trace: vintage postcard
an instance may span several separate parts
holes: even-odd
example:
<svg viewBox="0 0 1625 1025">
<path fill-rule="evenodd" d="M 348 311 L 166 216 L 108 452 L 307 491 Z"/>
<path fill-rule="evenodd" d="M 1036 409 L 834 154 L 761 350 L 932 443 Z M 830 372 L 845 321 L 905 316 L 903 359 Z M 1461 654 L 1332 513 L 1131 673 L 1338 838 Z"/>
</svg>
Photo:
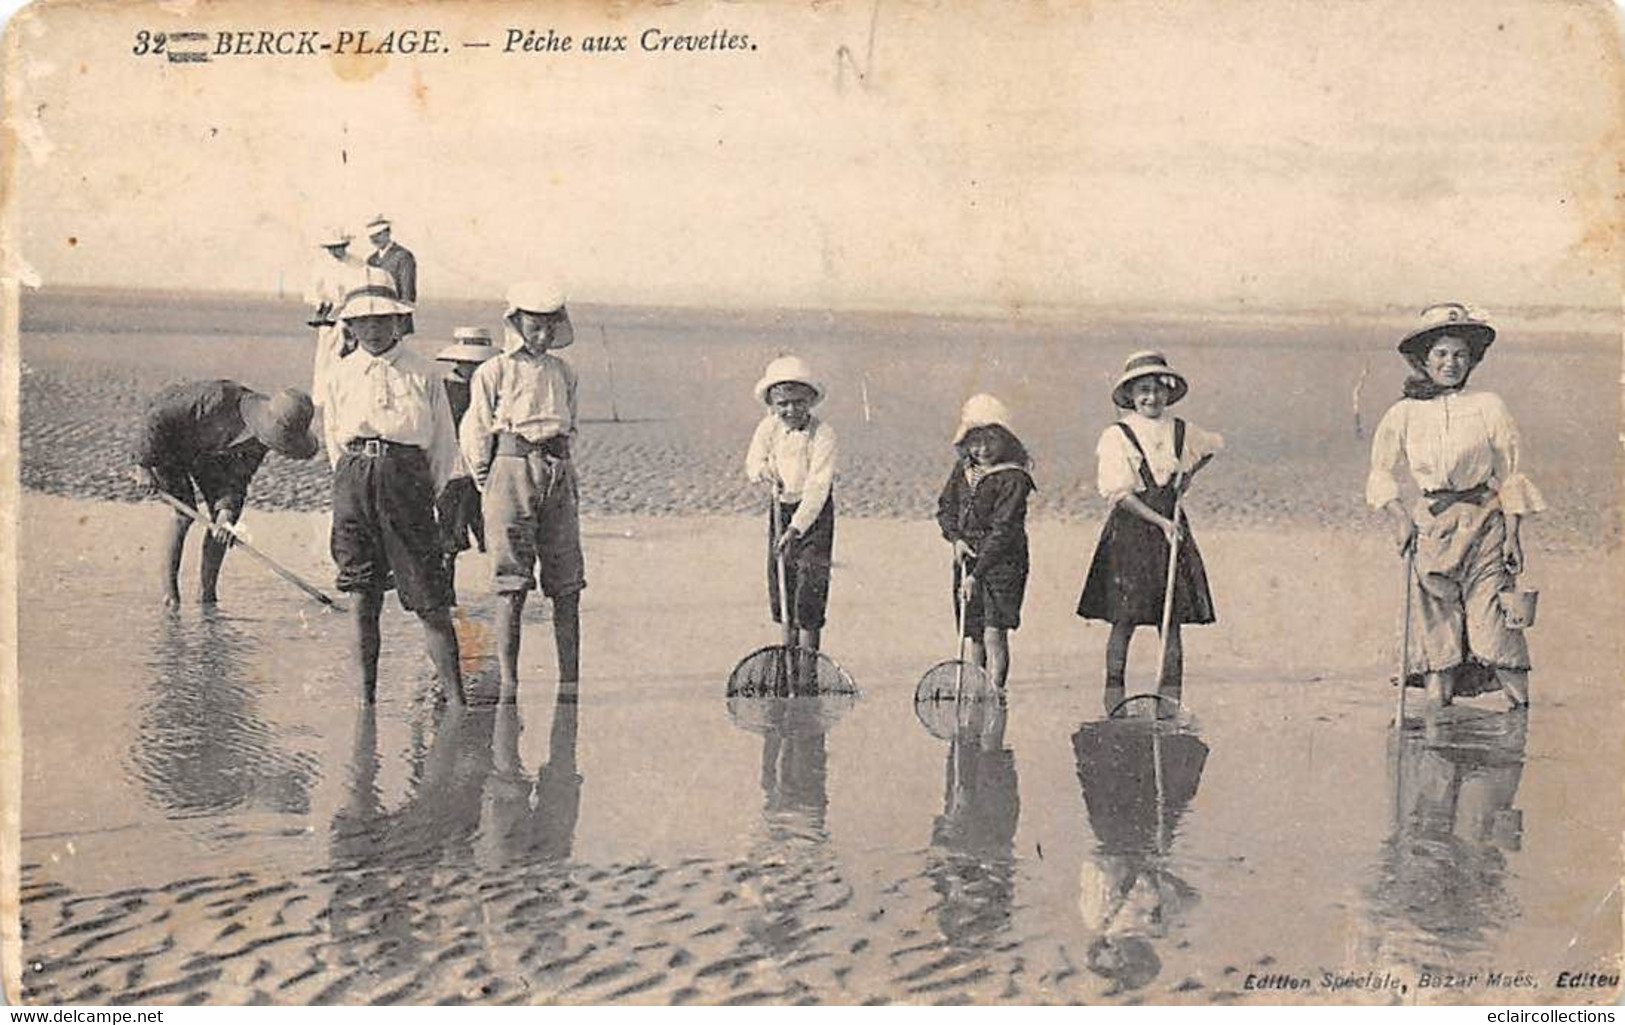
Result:
<svg viewBox="0 0 1625 1025">
<path fill-rule="evenodd" d="M 1621 266 L 1625 79 L 1618 9 L 1602 0 L 1056 2 L 316 2 L 45 0 L 16 13 L 4 32 L 5 477 L 3 959 L 6 1000 L 28 1004 L 1604 1004 L 1621 995 Z"/>
</svg>

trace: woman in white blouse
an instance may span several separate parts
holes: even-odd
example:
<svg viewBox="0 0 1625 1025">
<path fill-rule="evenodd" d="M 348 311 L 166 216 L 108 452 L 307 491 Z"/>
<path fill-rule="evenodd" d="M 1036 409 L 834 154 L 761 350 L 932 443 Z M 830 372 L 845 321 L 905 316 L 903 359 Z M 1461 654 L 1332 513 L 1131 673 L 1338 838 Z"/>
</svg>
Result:
<svg viewBox="0 0 1625 1025">
<path fill-rule="evenodd" d="M 1492 326 L 1460 304 L 1445 303 L 1423 310 L 1423 323 L 1397 346 L 1415 371 L 1404 387 L 1404 398 L 1389 409 L 1376 430 L 1366 491 L 1367 503 L 1388 513 L 1401 556 L 1416 550 L 1412 597 L 1421 628 L 1412 630 L 1409 663 L 1417 671 L 1405 685 L 1425 685 L 1430 697 L 1439 704 L 1501 688 L 1516 708 L 1528 703 L 1529 656 L 1524 634 L 1508 626 L 1496 594 L 1511 589 L 1525 566 L 1520 534 L 1522 518 L 1546 508 L 1541 495 L 1521 472 L 1517 426 L 1499 395 L 1467 388 L 1468 378 L 1496 337 Z M 1410 509 L 1401 499 L 1397 469 L 1403 457 L 1422 496 Z"/>
</svg>

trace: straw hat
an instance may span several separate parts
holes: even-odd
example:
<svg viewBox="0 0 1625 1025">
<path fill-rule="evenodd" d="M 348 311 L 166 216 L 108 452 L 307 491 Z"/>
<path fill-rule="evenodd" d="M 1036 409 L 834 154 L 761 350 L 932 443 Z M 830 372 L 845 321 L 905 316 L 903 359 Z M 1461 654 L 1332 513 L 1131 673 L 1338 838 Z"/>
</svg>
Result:
<svg viewBox="0 0 1625 1025">
<path fill-rule="evenodd" d="M 1177 403 L 1188 393 L 1188 384 L 1184 376 L 1170 367 L 1165 356 L 1160 352 L 1147 350 L 1134 353 L 1125 361 L 1124 368 L 1113 387 L 1111 396 L 1115 405 L 1124 409 L 1133 409 L 1133 403 L 1130 393 L 1132 382 L 1145 377 L 1157 377 L 1169 390 L 1168 406 Z"/>
<path fill-rule="evenodd" d="M 413 306 L 399 299 L 393 276 L 383 268 L 367 266 L 359 277 L 361 282 L 349 290 L 336 316 L 340 321 L 360 317 L 413 313 Z"/>
<path fill-rule="evenodd" d="M 814 392 L 813 405 L 817 405 L 824 398 L 825 390 L 823 384 L 814 378 L 810 367 L 803 359 L 794 355 L 783 355 L 769 363 L 762 377 L 754 387 L 754 394 L 758 402 L 766 403 L 770 389 L 778 384 L 799 383 L 808 387 Z"/>
<path fill-rule="evenodd" d="M 437 361 L 456 362 L 481 363 L 495 356 L 498 350 L 493 345 L 489 329 L 475 327 L 458 327 L 453 332 L 454 343 L 441 350 L 435 357 Z"/>
<path fill-rule="evenodd" d="M 344 229 L 334 226 L 326 226 L 317 234 L 316 246 L 320 248 L 347 246 L 353 241 L 353 235 Z"/>
<path fill-rule="evenodd" d="M 1396 348 L 1411 361 L 1419 363 L 1425 359 L 1429 349 L 1438 337 L 1446 335 L 1463 339 L 1468 345 L 1474 363 L 1480 361 L 1496 337 L 1496 333 L 1483 314 L 1460 303 L 1446 302 L 1432 305 L 1421 311 L 1419 325 L 1401 339 Z"/>
<path fill-rule="evenodd" d="M 981 427 L 1000 426 L 1014 434 L 1011 414 L 1008 408 L 994 396 L 986 394 L 976 394 L 966 401 L 962 409 L 960 421 L 953 439 L 954 446 L 960 444 L 970 431 Z"/>
<path fill-rule="evenodd" d="M 392 222 L 384 215 L 381 213 L 376 215 L 367 222 L 365 226 L 369 235 L 378 233 L 380 231 L 387 230 L 392 227 Z"/>
<path fill-rule="evenodd" d="M 305 460 L 315 455 L 318 445 L 309 429 L 314 413 L 314 405 L 309 395 L 296 389 L 286 389 L 269 397 L 257 395 L 243 404 L 241 412 L 245 423 L 256 438 L 280 454 L 292 459 Z"/>
</svg>

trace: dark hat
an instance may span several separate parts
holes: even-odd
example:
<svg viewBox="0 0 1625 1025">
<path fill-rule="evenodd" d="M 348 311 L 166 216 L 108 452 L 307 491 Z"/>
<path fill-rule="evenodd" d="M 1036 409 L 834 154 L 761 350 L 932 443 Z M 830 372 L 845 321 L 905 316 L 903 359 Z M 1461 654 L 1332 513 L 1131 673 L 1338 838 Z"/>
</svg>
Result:
<svg viewBox="0 0 1625 1025">
<path fill-rule="evenodd" d="M 1444 335 L 1460 338 L 1467 343 L 1474 362 L 1480 361 L 1496 337 L 1496 332 L 1483 315 L 1460 303 L 1446 302 L 1429 306 L 1420 312 L 1420 325 L 1402 338 L 1397 347 L 1400 352 L 1414 362 L 1423 361 L 1435 340 Z"/>
<path fill-rule="evenodd" d="M 270 397 L 255 395 L 242 408 L 243 419 L 256 438 L 278 453 L 291 459 L 304 460 L 315 456 L 318 446 L 309 428 L 314 414 L 314 405 L 309 395 L 296 389 L 286 389 Z"/>
</svg>

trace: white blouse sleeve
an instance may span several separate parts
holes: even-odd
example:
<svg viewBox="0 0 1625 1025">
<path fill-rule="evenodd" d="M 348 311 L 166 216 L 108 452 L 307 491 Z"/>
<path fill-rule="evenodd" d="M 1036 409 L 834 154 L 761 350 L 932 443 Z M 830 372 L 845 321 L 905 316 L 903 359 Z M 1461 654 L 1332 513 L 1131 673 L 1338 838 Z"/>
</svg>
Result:
<svg viewBox="0 0 1625 1025">
<path fill-rule="evenodd" d="M 1144 485 L 1139 472 L 1141 457 L 1134 449 L 1120 428 L 1114 425 L 1105 429 L 1097 445 L 1098 469 L 1097 486 L 1100 493 L 1113 507 L 1125 497 L 1142 490 Z"/>
<path fill-rule="evenodd" d="M 1194 469 L 1203 459 L 1216 455 L 1224 450 L 1225 442 L 1221 435 L 1207 431 L 1187 421 L 1181 470 L 1186 471 Z"/>
<path fill-rule="evenodd" d="M 1373 508 L 1382 508 L 1399 497 L 1399 485 L 1395 475 L 1403 452 L 1407 418 L 1405 401 L 1391 407 L 1378 424 L 1372 444 L 1370 469 L 1366 486 L 1366 502 Z"/>
<path fill-rule="evenodd" d="M 1502 400 L 1497 395 L 1487 409 L 1493 453 L 1493 474 L 1503 511 L 1508 515 L 1523 516 L 1543 511 L 1547 508 L 1543 497 L 1520 469 L 1520 436 L 1516 423 Z"/>
<path fill-rule="evenodd" d="M 745 459 L 745 474 L 750 483 L 758 483 L 771 478 L 770 456 L 774 422 L 770 416 L 760 421 L 753 434 Z"/>
</svg>

